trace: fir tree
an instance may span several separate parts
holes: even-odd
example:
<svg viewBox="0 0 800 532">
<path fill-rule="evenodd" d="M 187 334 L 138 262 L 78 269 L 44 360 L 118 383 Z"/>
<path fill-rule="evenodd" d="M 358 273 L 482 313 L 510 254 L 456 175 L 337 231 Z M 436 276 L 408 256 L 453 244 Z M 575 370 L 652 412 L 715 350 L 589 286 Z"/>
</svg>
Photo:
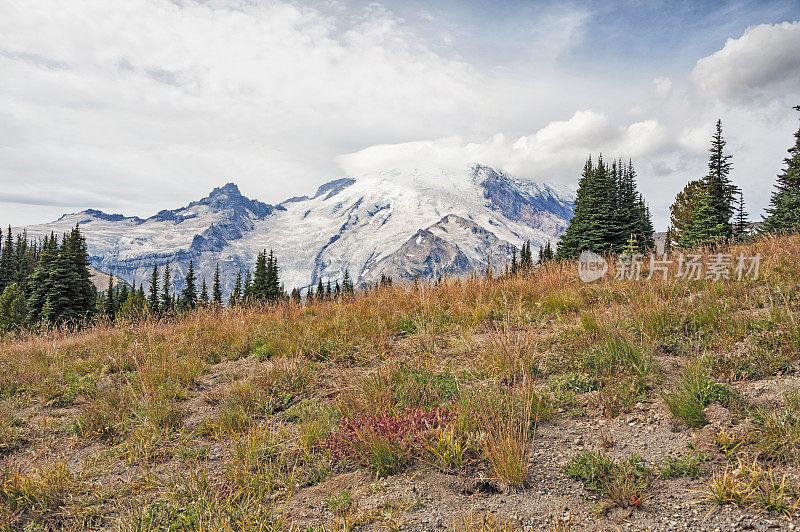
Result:
<svg viewBox="0 0 800 532">
<path fill-rule="evenodd" d="M 17 330 L 23 327 L 27 317 L 27 303 L 23 292 L 16 283 L 12 283 L 4 288 L 0 296 L 0 332 Z"/>
<path fill-rule="evenodd" d="M 106 291 L 103 307 L 103 313 L 106 318 L 110 321 L 114 321 L 115 315 L 115 310 L 116 304 L 114 295 L 113 272 L 109 277 L 108 287 Z"/>
<path fill-rule="evenodd" d="M 547 241 L 545 245 L 541 249 L 539 259 L 540 263 L 545 264 L 550 261 L 554 258 L 552 247 L 550 241 Z"/>
<path fill-rule="evenodd" d="M 518 270 L 519 266 L 517 259 L 517 250 L 516 246 L 512 246 L 512 254 L 511 265 L 510 270 L 512 274 L 516 274 Z"/>
<path fill-rule="evenodd" d="M 153 315 L 157 315 L 159 311 L 159 276 L 158 265 L 154 264 L 152 273 L 150 279 L 147 311 Z"/>
<path fill-rule="evenodd" d="M 345 269 L 342 284 L 342 290 L 345 295 L 354 295 L 354 286 L 350 277 L 348 269 Z"/>
<path fill-rule="evenodd" d="M 218 306 L 222 306 L 223 299 L 220 276 L 220 271 L 219 264 L 217 263 L 215 272 L 213 288 L 212 289 L 212 299 L 214 304 Z"/>
<path fill-rule="evenodd" d="M 267 300 L 272 301 L 276 301 L 284 297 L 284 290 L 280 283 L 279 276 L 279 270 L 277 260 L 272 250 L 270 250 L 267 260 L 266 292 Z"/>
<path fill-rule="evenodd" d="M 626 256 L 631 257 L 638 253 L 639 247 L 636 237 L 636 233 L 631 233 L 628 241 L 623 249 L 622 254 Z"/>
<path fill-rule="evenodd" d="M 115 301 L 115 312 L 120 310 L 129 297 L 128 285 L 124 281 L 120 283 L 118 278 L 117 287 L 118 292 Z M 134 290 L 135 292 L 135 279 L 133 282 Z"/>
<path fill-rule="evenodd" d="M 88 268 L 89 264 L 85 241 L 77 225 L 72 231 L 65 236 L 60 247 L 49 265 L 47 273 L 49 278 L 48 289 L 45 295 L 44 304 L 41 308 L 41 319 L 48 324 L 58 325 L 67 323 L 77 325 L 82 324 L 84 320 L 90 316 L 94 310 L 97 292 L 91 280 L 91 276 Z"/>
<path fill-rule="evenodd" d="M 145 313 L 147 309 L 147 302 L 142 284 L 140 285 L 138 291 L 137 289 L 135 280 L 134 279 L 131 290 L 128 293 L 128 297 L 122 305 L 118 313 L 118 316 L 126 319 L 137 319 L 142 317 Z"/>
<path fill-rule="evenodd" d="M 281 290 L 279 283 L 277 260 L 272 250 L 271 249 L 267 258 L 266 287 L 266 300 L 273 301 L 277 300 Z"/>
<path fill-rule="evenodd" d="M 14 242 L 11 228 L 9 225 L 0 255 L 0 290 L 15 282 L 16 276 L 14 248 Z"/>
<path fill-rule="evenodd" d="M 529 270 L 533 265 L 531 247 L 531 243 L 527 240 L 523 245 L 521 250 L 519 268 L 523 270 Z"/>
<path fill-rule="evenodd" d="M 195 274 L 194 273 L 193 261 L 190 260 L 189 266 L 185 277 L 183 290 L 181 292 L 180 306 L 182 310 L 191 310 L 196 308 L 198 299 Z"/>
<path fill-rule="evenodd" d="M 730 161 L 732 156 L 725 153 L 724 149 L 726 143 L 722 136 L 721 120 L 718 120 L 712 142 L 708 166 L 709 172 L 703 181 L 703 189 L 700 199 L 700 204 L 692 225 L 687 232 L 686 238 L 682 239 L 682 245 L 691 245 L 704 244 L 724 241 L 730 238 L 733 232 L 731 221 L 733 210 L 733 197 L 738 190 L 730 181 L 728 177 L 732 166 Z"/>
<path fill-rule="evenodd" d="M 229 299 L 228 306 L 231 307 L 237 306 L 240 302 L 242 294 L 242 279 L 241 270 L 237 271 L 237 276 L 234 287 Z"/>
<path fill-rule="evenodd" d="M 328 279 L 326 289 L 325 295 L 327 300 L 333 299 L 332 298 L 332 287 L 330 279 Z"/>
<path fill-rule="evenodd" d="M 788 151 L 790 156 L 783 160 L 786 166 L 778 177 L 763 223 L 763 230 L 767 232 L 791 232 L 800 230 L 800 129 L 794 134 L 795 143 Z M 795 106 L 795 110 L 800 111 L 800 106 Z"/>
<path fill-rule="evenodd" d="M 201 307 L 206 307 L 210 304 L 210 300 L 206 282 L 204 277 L 201 284 L 201 291 L 199 297 L 199 303 Z"/>
<path fill-rule="evenodd" d="M 162 288 L 160 308 L 162 313 L 168 313 L 173 311 L 176 307 L 172 292 L 172 284 L 170 263 L 166 263 L 164 268 Z"/>
<path fill-rule="evenodd" d="M 253 300 L 258 301 L 265 301 L 268 296 L 268 270 L 266 250 L 262 250 L 258 255 L 256 261 L 253 278 L 252 294 L 251 295 Z"/>
<path fill-rule="evenodd" d="M 323 278 L 319 278 L 317 287 L 316 292 L 316 296 L 318 300 L 320 300 L 324 299 L 325 293 L 324 285 L 322 279 Z"/>
<path fill-rule="evenodd" d="M 38 261 L 30 280 L 31 289 L 27 303 L 28 310 L 27 321 L 31 324 L 35 324 L 42 320 L 42 311 L 47 301 L 48 294 L 52 291 L 52 284 L 51 271 L 52 265 L 58 253 L 58 247 L 56 235 L 51 234 L 50 238 L 45 238 Z"/>
<path fill-rule="evenodd" d="M 631 161 L 626 166 L 621 160 L 613 162 L 609 167 L 600 155 L 595 166 L 590 158 L 586 161 L 579 184 L 575 204 L 574 214 L 553 258 L 576 258 L 583 250 L 590 250 L 598 253 L 621 252 L 633 233 L 642 249 L 653 245 L 653 228 L 649 210 L 642 197 L 636 190 L 636 174 Z"/>
<path fill-rule="evenodd" d="M 736 201 L 735 212 L 735 218 L 733 228 L 733 235 L 736 240 L 741 240 L 747 237 L 749 221 L 748 220 L 748 215 L 745 209 L 745 204 L 742 191 L 740 189 L 738 200 Z"/>
<path fill-rule="evenodd" d="M 674 228 L 670 226 L 667 230 L 665 237 L 664 248 L 664 254 L 670 254 L 672 250 L 673 246 L 674 237 L 673 236 L 674 232 Z"/>
<path fill-rule="evenodd" d="M 292 289 L 290 298 L 293 303 L 298 305 L 302 304 L 302 297 L 299 289 L 295 287 L 295 288 Z"/>
<path fill-rule="evenodd" d="M 252 301 L 253 293 L 253 287 L 251 275 L 249 268 L 246 272 L 245 280 L 243 288 L 242 297 L 241 302 L 248 304 Z"/>
</svg>

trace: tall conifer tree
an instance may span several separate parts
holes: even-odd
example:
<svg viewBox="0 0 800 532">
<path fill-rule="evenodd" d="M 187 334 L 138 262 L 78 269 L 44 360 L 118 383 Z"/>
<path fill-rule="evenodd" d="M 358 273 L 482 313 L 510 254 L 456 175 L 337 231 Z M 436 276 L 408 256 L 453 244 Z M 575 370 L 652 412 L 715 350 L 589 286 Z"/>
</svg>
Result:
<svg viewBox="0 0 800 532">
<path fill-rule="evenodd" d="M 153 316 L 159 313 L 159 276 L 158 265 L 154 264 L 152 273 L 150 279 L 148 305 L 148 310 Z"/>
<path fill-rule="evenodd" d="M 198 297 L 193 262 L 190 260 L 184 283 L 184 287 L 181 293 L 180 305 L 182 310 L 191 310 L 197 307 Z"/>
<path fill-rule="evenodd" d="M 212 291 L 212 300 L 215 305 L 220 306 L 222 305 L 223 299 L 221 286 L 220 271 L 219 264 L 217 263 L 215 271 L 214 281 Z"/>
<path fill-rule="evenodd" d="M 800 129 L 794 134 L 795 144 L 788 151 L 790 156 L 784 159 L 785 168 L 778 177 L 763 224 L 763 230 L 769 232 L 787 232 L 800 230 Z M 795 110 L 800 111 L 800 106 L 795 106 Z"/>
<path fill-rule="evenodd" d="M 169 263 L 166 263 L 164 268 L 161 298 L 160 309 L 162 313 L 167 313 L 172 311 L 175 309 L 175 305 L 173 297 L 172 289 L 171 268 Z"/>
</svg>

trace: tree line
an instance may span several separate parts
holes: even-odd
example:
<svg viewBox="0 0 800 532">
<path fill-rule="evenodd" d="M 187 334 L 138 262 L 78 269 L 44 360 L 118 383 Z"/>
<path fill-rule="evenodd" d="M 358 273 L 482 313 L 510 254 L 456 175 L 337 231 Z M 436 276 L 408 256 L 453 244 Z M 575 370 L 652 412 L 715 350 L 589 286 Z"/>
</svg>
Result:
<svg viewBox="0 0 800 532">
<path fill-rule="evenodd" d="M 244 274 L 239 270 L 232 290 L 226 302 L 223 296 L 220 267 L 217 263 L 210 287 L 205 278 L 200 280 L 199 287 L 193 261 L 190 261 L 184 279 L 183 288 L 179 291 L 172 291 L 172 272 L 169 262 L 161 270 L 156 263 L 151 273 L 146 292 L 143 282 L 137 289 L 135 281 L 130 291 L 123 282 L 114 287 L 110 277 L 108 288 L 98 296 L 104 301 L 102 315 L 108 319 L 113 320 L 118 317 L 133 318 L 146 316 L 160 317 L 207 307 L 221 308 L 226 307 L 237 307 L 268 303 L 293 302 L 297 304 L 312 304 L 319 301 L 330 300 L 353 295 L 355 288 L 346 269 L 341 283 L 337 280 L 333 287 L 329 279 L 326 287 L 320 277 L 316 292 L 309 286 L 304 299 L 299 289 L 295 287 L 288 295 L 279 276 L 278 260 L 273 251 L 262 250 L 257 256 L 253 271 L 247 269 Z"/>
<path fill-rule="evenodd" d="M 113 320 L 118 317 L 161 316 L 207 306 L 224 306 L 219 264 L 210 286 L 203 278 L 199 285 L 191 260 L 180 292 L 173 291 L 170 265 L 154 265 L 148 287 L 115 283 L 113 274 L 105 291 L 98 292 L 91 280 L 85 237 L 77 226 L 59 238 L 54 233 L 39 241 L 29 241 L 25 232 L 13 236 L 10 226 L 5 233 L 0 229 L 0 331 L 24 327 L 78 325 L 98 316 Z M 573 217 L 556 250 L 548 243 L 540 248 L 537 264 L 556 259 L 572 259 L 585 249 L 600 253 L 636 253 L 654 248 L 654 232 L 649 209 L 637 188 L 635 171 L 631 161 L 614 160 L 609 164 L 600 156 L 595 163 L 591 157 L 586 161 L 579 183 Z M 748 237 L 753 232 L 746 213 L 741 189 L 731 182 L 732 157 L 726 150 L 721 121 L 717 121 L 709 150 L 708 172 L 703 178 L 692 181 L 678 194 L 670 210 L 670 224 L 664 248 L 719 244 Z M 273 251 L 262 250 L 257 257 L 253 273 L 239 271 L 226 305 L 233 306 L 284 301 L 307 304 L 352 295 L 355 288 L 346 269 L 341 283 L 320 280 L 303 295 L 297 287 L 287 294 L 279 276 L 278 261 Z M 786 158 L 761 225 L 761 232 L 779 233 L 800 231 L 800 127 Z M 515 247 L 506 273 L 515 273 L 535 268 L 530 242 L 525 242 L 518 256 Z M 384 274 L 375 288 L 390 286 L 392 279 Z"/>
<path fill-rule="evenodd" d="M 631 162 L 625 164 L 620 160 L 607 164 L 601 156 L 595 164 L 591 158 L 586 161 L 577 191 L 573 217 L 555 252 L 547 248 L 540 249 L 540 262 L 555 259 L 575 259 L 584 249 L 599 253 L 635 254 L 654 248 L 654 230 L 649 209 L 637 188 L 635 171 Z M 670 209 L 670 223 L 665 238 L 665 251 L 669 252 L 673 247 L 690 248 L 701 246 L 716 246 L 752 237 L 756 231 L 747 214 L 742 190 L 730 180 L 733 156 L 726 151 L 726 143 L 722 131 L 722 121 L 718 120 L 711 141 L 706 175 L 688 183 L 676 197 Z M 785 167 L 779 175 L 768 207 L 758 230 L 762 233 L 797 232 L 800 228 L 800 128 L 784 161 Z M 512 255 L 511 270 L 523 269 L 532 263 L 526 255 L 531 248 L 523 246 L 520 262 L 516 261 L 516 249 Z"/>
<path fill-rule="evenodd" d="M 52 326 L 68 324 L 80 324 L 92 316 L 96 311 L 97 292 L 88 269 L 89 263 L 85 239 L 77 226 L 59 239 L 54 233 L 39 242 L 29 242 L 24 232 L 15 238 L 9 226 L 4 238 L 0 229 L 0 240 L 2 247 L 0 251 L 0 331 L 27 325 L 46 324 Z"/>
<path fill-rule="evenodd" d="M 732 155 L 725 151 L 726 142 L 722 134 L 722 123 L 718 119 L 709 150 L 708 174 L 700 179 L 689 182 L 677 196 L 670 209 L 670 226 L 667 233 L 666 248 L 674 245 L 685 247 L 708 245 L 712 246 L 731 241 L 747 239 L 757 232 L 765 233 L 784 233 L 800 231 L 800 127 L 794 135 L 795 141 L 788 151 L 790 155 L 784 159 L 785 167 L 778 176 L 766 215 L 762 218 L 761 227 L 756 231 L 749 221 L 742 192 L 728 177 L 732 169 Z M 800 105 L 793 108 L 800 111 Z"/>
<path fill-rule="evenodd" d="M 189 311 L 201 307 L 223 307 L 226 303 L 223 297 L 220 268 L 217 264 L 211 284 L 197 278 L 193 261 L 189 261 L 182 290 L 173 291 L 173 274 L 169 262 L 161 268 L 155 263 L 146 288 L 145 283 L 129 285 L 110 274 L 106 290 L 98 291 L 91 279 L 90 265 L 84 236 L 77 226 L 59 239 L 54 233 L 40 241 L 29 241 L 25 232 L 13 236 L 10 226 L 5 233 L 0 229 L 0 332 L 28 328 L 63 326 L 80 326 L 96 318 L 113 321 L 119 318 L 161 317 Z M 320 277 L 315 291 L 313 286 L 308 289 L 304 299 L 299 289 L 295 288 L 288 294 L 280 280 L 277 256 L 273 252 L 264 250 L 257 255 L 252 276 L 249 268 L 244 275 L 239 271 L 232 291 L 227 300 L 229 307 L 289 301 L 310 304 L 354 295 L 355 288 L 347 269 L 341 281 L 323 283 Z M 392 279 L 384 276 L 379 286 L 390 284 Z"/>
</svg>

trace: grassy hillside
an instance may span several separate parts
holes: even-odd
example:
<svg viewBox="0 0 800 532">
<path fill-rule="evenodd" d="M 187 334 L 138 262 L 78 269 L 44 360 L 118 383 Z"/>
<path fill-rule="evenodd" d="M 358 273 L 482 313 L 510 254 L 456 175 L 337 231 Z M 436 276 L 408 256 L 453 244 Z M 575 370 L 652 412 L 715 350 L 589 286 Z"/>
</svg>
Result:
<svg viewBox="0 0 800 532">
<path fill-rule="evenodd" d="M 606 529 L 615 526 L 656 529 L 784 525 L 797 518 L 800 489 L 800 326 L 800 236 L 770 238 L 727 251 L 762 256 L 758 280 L 688 280 L 675 277 L 581 283 L 574 264 L 553 264 L 529 276 L 495 279 L 448 280 L 436 286 L 389 287 L 352 300 L 297 306 L 198 312 L 172 320 L 114 324 L 76 333 L 59 332 L 0 341 L 0 527 L 31 530 L 41 528 L 153 530 L 228 529 L 350 530 L 357 528 L 488 530 L 543 529 Z"/>
</svg>

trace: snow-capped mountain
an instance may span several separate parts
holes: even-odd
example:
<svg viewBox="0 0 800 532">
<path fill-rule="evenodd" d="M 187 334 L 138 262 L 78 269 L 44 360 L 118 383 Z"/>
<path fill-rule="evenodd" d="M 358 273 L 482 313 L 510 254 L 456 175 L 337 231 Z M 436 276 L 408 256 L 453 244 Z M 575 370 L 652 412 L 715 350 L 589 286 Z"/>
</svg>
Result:
<svg viewBox="0 0 800 532">
<path fill-rule="evenodd" d="M 220 266 L 226 291 L 231 290 L 237 271 L 251 268 L 260 249 L 274 249 L 279 261 L 281 277 L 287 289 L 315 284 L 318 279 L 340 280 L 346 268 L 357 283 L 373 282 L 384 272 L 394 278 L 428 277 L 442 273 L 460 274 L 487 267 L 504 268 L 512 248 L 529 239 L 534 247 L 559 239 L 572 215 L 573 190 L 518 179 L 484 166 L 472 166 L 460 172 L 430 171 L 388 171 L 377 174 L 336 180 L 321 186 L 313 196 L 295 197 L 273 206 L 243 197 L 233 183 L 214 189 L 209 196 L 177 210 L 163 211 L 147 219 L 105 213 L 94 210 L 65 215 L 55 222 L 26 227 L 29 237 L 37 238 L 54 231 L 59 234 L 78 223 L 86 237 L 92 265 L 104 271 L 111 271 L 129 281 L 146 281 L 154 264 L 172 264 L 176 288 L 180 288 L 189 260 L 193 261 L 199 278 L 211 279 L 217 262 Z"/>
</svg>

